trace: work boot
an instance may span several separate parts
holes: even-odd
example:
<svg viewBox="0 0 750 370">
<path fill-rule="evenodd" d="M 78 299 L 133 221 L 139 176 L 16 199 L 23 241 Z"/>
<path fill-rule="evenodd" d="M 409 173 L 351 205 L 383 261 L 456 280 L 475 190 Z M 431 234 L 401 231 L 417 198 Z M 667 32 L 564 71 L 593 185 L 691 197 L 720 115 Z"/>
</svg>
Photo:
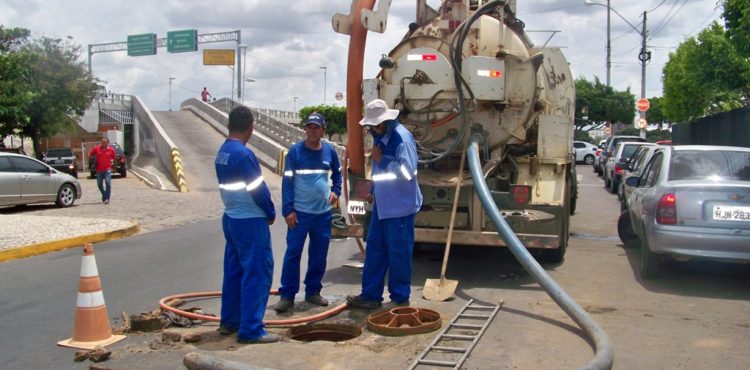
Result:
<svg viewBox="0 0 750 370">
<path fill-rule="evenodd" d="M 281 336 L 271 333 L 267 333 L 260 337 L 253 339 L 249 339 L 237 338 L 237 342 L 241 344 L 261 344 L 272 343 L 277 342 L 281 340 Z"/>
<path fill-rule="evenodd" d="M 325 307 L 329 305 L 329 301 L 324 298 L 319 294 L 316 294 L 305 298 L 305 301 L 312 304 Z"/>
<path fill-rule="evenodd" d="M 362 309 L 371 310 L 381 307 L 382 303 L 378 301 L 371 301 L 365 300 L 359 295 L 348 295 L 346 299 L 349 306 L 353 308 L 358 308 Z"/>
<path fill-rule="evenodd" d="M 407 298 L 407 300 L 399 302 L 392 301 L 391 304 L 392 302 L 393 307 L 406 307 L 410 306 L 410 302 Z"/>
<path fill-rule="evenodd" d="M 217 330 L 218 333 L 225 336 L 231 335 L 237 332 L 237 329 L 232 329 L 225 326 L 220 326 Z"/>
<path fill-rule="evenodd" d="M 289 299 L 281 298 L 281 300 L 276 305 L 274 309 L 275 311 L 279 313 L 283 313 L 288 311 L 293 307 L 294 303 L 294 301 Z"/>
</svg>

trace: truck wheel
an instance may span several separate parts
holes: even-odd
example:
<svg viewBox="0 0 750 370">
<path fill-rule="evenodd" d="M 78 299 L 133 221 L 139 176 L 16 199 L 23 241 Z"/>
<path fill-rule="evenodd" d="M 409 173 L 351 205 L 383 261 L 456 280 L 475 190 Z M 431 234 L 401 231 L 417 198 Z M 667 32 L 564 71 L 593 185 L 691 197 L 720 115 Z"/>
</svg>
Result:
<svg viewBox="0 0 750 370">
<path fill-rule="evenodd" d="M 559 263 L 563 261 L 567 248 L 569 240 L 569 230 L 571 197 L 571 186 L 569 182 L 566 186 L 567 191 L 566 192 L 565 206 L 563 212 L 560 213 L 562 219 L 559 237 L 560 242 L 557 249 L 545 251 L 544 258 L 547 261 L 553 263 Z"/>
<path fill-rule="evenodd" d="M 124 169 L 124 167 L 120 173 L 121 177 L 127 177 L 127 169 Z"/>
</svg>

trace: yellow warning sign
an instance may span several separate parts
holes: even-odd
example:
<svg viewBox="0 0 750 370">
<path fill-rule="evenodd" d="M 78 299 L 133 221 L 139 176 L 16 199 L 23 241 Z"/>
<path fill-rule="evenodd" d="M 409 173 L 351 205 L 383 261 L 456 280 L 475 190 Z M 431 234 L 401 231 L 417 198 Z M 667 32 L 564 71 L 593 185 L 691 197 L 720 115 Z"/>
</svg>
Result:
<svg viewBox="0 0 750 370">
<path fill-rule="evenodd" d="M 203 65 L 235 65 L 235 49 L 203 49 Z"/>
</svg>

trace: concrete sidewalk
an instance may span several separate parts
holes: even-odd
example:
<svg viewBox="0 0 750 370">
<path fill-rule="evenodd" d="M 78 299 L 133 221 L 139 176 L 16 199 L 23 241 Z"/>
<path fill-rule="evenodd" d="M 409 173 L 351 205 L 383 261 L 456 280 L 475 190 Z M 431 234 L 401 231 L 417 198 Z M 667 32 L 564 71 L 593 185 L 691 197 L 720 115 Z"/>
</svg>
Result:
<svg viewBox="0 0 750 370">
<path fill-rule="evenodd" d="M 0 215 L 0 262 L 76 247 L 86 243 L 93 243 L 122 238 L 137 233 L 140 229 L 138 222 L 109 219 L 101 219 L 70 217 L 22 215 Z"/>
</svg>

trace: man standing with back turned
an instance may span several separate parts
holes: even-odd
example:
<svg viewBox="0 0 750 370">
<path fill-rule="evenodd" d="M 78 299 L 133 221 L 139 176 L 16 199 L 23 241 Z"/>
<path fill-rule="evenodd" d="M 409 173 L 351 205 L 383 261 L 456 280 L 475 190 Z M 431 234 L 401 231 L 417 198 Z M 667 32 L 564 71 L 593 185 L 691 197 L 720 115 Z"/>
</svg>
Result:
<svg viewBox="0 0 750 370">
<path fill-rule="evenodd" d="M 300 261 L 305 240 L 309 236 L 307 273 L 305 279 L 305 301 L 320 306 L 326 306 L 330 303 L 321 296 L 322 279 L 326 269 L 327 254 L 331 235 L 332 205 L 340 196 L 342 181 L 340 163 L 336 152 L 330 144 L 321 140 L 324 134 L 325 120 L 323 116 L 317 113 L 311 113 L 307 118 L 305 126 L 306 139 L 295 144 L 291 147 L 286 158 L 282 186 L 282 212 L 288 225 L 287 238 L 287 246 L 282 269 L 280 293 L 281 299 L 275 308 L 276 312 L 285 312 L 293 307 L 295 294 L 299 291 L 300 279 Z M 331 172 L 332 187 L 328 183 L 328 172 Z"/>
<path fill-rule="evenodd" d="M 273 259 L 269 225 L 273 224 L 275 217 L 275 208 L 269 191 L 263 179 L 260 167 L 253 152 L 245 146 L 253 132 L 253 116 L 249 108 L 240 105 L 229 113 L 228 137 L 217 153 L 215 164 L 221 196 L 225 207 L 222 223 L 225 238 L 224 271 L 222 294 L 220 333 L 226 335 L 237 332 L 237 342 L 242 343 L 270 343 L 280 341 L 280 336 L 265 331 L 263 321 L 271 285 L 273 272 Z"/>
<path fill-rule="evenodd" d="M 391 301 L 398 306 L 409 306 L 415 217 L 421 206 L 423 198 L 416 179 L 418 161 L 415 141 L 412 135 L 397 119 L 399 110 L 389 109 L 385 101 L 376 99 L 366 105 L 364 118 L 360 121 L 360 125 L 367 127 L 373 137 L 372 162 L 372 189 L 368 198 L 373 200 L 373 207 L 366 240 L 367 246 L 362 279 L 362 290 L 360 295 L 346 297 L 349 305 L 356 308 L 373 309 L 380 307 L 383 297 L 385 276 L 388 272 L 388 289 Z"/>
</svg>

